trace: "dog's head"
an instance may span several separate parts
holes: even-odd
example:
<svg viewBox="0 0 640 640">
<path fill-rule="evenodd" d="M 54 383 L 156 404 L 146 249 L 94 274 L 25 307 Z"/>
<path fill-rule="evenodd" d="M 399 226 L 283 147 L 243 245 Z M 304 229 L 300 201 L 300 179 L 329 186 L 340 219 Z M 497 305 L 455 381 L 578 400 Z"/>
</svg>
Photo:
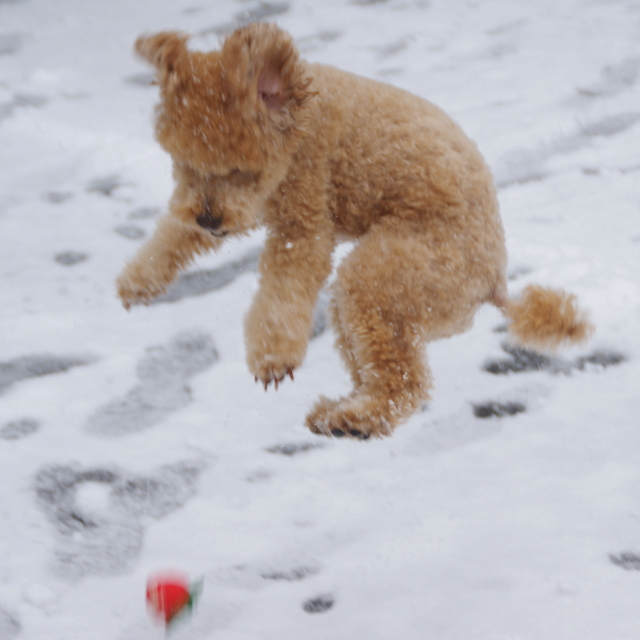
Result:
<svg viewBox="0 0 640 640">
<path fill-rule="evenodd" d="M 172 156 L 178 185 L 175 198 L 180 199 L 180 187 L 185 187 L 194 206 L 176 206 L 185 222 L 198 224 L 216 235 L 245 231 L 256 224 L 256 214 L 273 188 L 284 176 L 293 153 L 305 129 L 307 104 L 313 93 L 309 90 L 310 80 L 290 36 L 274 25 L 254 24 L 237 30 L 227 37 L 220 51 L 206 53 L 187 50 L 188 37 L 180 33 L 166 32 L 138 38 L 135 47 L 137 52 L 156 67 L 161 100 L 156 112 L 156 135 L 159 142 Z"/>
</svg>

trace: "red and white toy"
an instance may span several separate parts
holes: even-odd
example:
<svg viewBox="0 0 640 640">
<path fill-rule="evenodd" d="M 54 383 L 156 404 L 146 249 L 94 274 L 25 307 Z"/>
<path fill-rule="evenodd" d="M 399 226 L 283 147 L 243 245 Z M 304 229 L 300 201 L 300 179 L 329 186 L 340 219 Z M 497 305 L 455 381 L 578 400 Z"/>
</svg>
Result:
<svg viewBox="0 0 640 640">
<path fill-rule="evenodd" d="M 191 584 L 185 575 L 174 572 L 167 572 L 149 577 L 146 590 L 146 601 L 151 614 L 156 620 L 167 627 L 182 614 L 191 611 L 202 590 L 203 580 Z"/>
</svg>

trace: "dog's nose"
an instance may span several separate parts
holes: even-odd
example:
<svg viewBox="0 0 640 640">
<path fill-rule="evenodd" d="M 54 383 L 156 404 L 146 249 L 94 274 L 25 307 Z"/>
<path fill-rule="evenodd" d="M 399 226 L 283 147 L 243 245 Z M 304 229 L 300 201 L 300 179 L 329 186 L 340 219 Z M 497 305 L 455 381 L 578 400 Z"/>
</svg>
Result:
<svg viewBox="0 0 640 640">
<path fill-rule="evenodd" d="M 206 230 L 213 231 L 217 230 L 221 227 L 222 223 L 222 217 L 217 217 L 213 215 L 210 211 L 206 211 L 206 212 L 198 216 L 196 219 L 197 224 Z"/>
</svg>

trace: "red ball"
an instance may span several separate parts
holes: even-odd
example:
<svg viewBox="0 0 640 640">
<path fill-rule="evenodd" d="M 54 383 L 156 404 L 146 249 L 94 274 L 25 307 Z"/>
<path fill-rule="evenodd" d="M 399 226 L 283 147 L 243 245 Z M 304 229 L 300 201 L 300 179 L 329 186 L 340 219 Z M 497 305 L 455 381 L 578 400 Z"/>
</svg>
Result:
<svg viewBox="0 0 640 640">
<path fill-rule="evenodd" d="M 165 624 L 169 624 L 176 616 L 186 609 L 191 609 L 193 602 L 193 597 L 189 582 L 184 576 L 177 574 L 164 574 L 151 577 L 147 580 L 146 599 L 147 603 L 156 618 L 162 619 Z"/>
</svg>

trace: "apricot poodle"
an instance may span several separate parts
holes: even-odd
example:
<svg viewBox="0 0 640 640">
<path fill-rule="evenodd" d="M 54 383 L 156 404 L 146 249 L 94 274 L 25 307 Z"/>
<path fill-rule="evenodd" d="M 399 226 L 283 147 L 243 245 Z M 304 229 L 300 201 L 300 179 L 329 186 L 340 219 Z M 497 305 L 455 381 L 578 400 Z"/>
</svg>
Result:
<svg viewBox="0 0 640 640">
<path fill-rule="evenodd" d="M 510 322 L 510 332 L 521 345 L 542 348 L 585 339 L 592 329 L 569 294 L 536 286 L 528 287 L 519 301 L 509 300 L 505 276 L 507 256 L 495 188 L 489 170 L 475 146 L 446 114 L 429 102 L 399 89 L 330 67 L 303 62 L 289 35 L 274 25 L 254 24 L 229 34 L 220 50 L 206 53 L 188 50 L 186 35 L 170 32 L 138 38 L 135 50 L 156 67 L 161 100 L 156 112 L 156 139 L 171 156 L 176 184 L 167 215 L 159 222 L 157 231 L 118 278 L 118 293 L 126 308 L 161 294 L 195 255 L 217 249 L 227 236 L 242 234 L 264 224 L 268 234 L 260 262 L 260 286 L 244 324 L 248 370 L 267 387 L 272 381 L 276 385 L 303 363 L 318 294 L 332 271 L 332 251 L 341 240 L 357 241 L 354 248 L 340 264 L 333 287 L 330 315 L 339 351 L 351 376 L 354 391 L 336 401 L 321 397 L 305 421 L 313 433 L 360 438 L 387 436 L 429 398 L 431 378 L 425 355 L 426 343 L 468 330 L 479 306 L 486 302 L 499 307 Z"/>
</svg>

